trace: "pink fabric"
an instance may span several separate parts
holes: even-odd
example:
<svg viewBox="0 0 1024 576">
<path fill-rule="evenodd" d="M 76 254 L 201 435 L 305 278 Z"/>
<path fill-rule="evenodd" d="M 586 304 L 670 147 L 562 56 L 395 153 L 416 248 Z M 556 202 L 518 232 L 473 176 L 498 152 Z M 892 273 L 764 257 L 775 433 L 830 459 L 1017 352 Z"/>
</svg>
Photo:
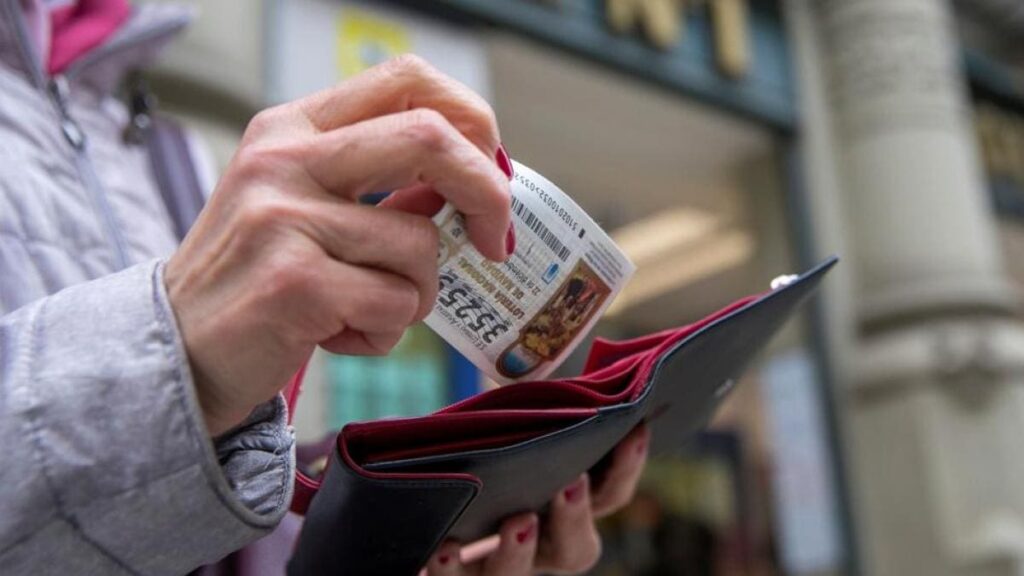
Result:
<svg viewBox="0 0 1024 576">
<path fill-rule="evenodd" d="M 130 6 L 127 0 L 80 0 L 70 5 L 51 12 L 51 39 L 46 71 L 51 75 L 61 73 L 74 61 L 109 38 L 130 15 Z"/>
</svg>

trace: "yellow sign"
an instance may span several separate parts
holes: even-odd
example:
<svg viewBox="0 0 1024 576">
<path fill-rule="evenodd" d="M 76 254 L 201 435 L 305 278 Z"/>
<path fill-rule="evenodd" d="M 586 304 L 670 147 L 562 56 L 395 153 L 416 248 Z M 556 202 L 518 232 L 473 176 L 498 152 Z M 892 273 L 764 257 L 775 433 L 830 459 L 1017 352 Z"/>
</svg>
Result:
<svg viewBox="0 0 1024 576">
<path fill-rule="evenodd" d="M 339 70 L 342 77 L 350 77 L 393 57 L 409 51 L 411 47 L 407 29 L 402 25 L 370 13 L 346 8 L 339 15 L 337 30 L 337 55 Z"/>
</svg>

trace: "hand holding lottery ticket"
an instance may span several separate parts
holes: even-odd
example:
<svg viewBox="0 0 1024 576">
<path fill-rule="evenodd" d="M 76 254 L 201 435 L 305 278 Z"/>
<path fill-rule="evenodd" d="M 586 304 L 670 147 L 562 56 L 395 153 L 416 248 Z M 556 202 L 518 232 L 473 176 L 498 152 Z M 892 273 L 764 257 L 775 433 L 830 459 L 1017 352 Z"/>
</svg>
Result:
<svg viewBox="0 0 1024 576">
<path fill-rule="evenodd" d="M 564 360 L 588 332 L 634 272 L 634 266 L 605 233 L 558 187 L 522 164 L 513 161 L 515 175 L 511 185 L 513 222 L 517 239 L 514 253 L 503 264 L 487 260 L 468 242 L 461 215 L 448 204 L 433 218 L 440 231 L 439 267 L 440 285 L 438 300 L 425 322 L 487 375 L 501 384 L 545 378 Z"/>
</svg>

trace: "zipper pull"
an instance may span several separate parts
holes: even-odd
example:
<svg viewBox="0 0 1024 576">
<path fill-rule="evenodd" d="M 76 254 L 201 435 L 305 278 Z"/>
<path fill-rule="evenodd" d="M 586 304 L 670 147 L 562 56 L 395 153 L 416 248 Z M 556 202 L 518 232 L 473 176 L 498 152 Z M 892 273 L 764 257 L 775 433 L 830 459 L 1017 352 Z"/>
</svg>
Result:
<svg viewBox="0 0 1024 576">
<path fill-rule="evenodd" d="M 68 104 L 69 98 L 69 86 L 66 77 L 62 75 L 52 77 L 49 87 L 53 99 L 56 104 L 60 116 L 61 128 L 66 140 L 71 144 L 74 149 L 80 151 L 85 148 L 86 140 L 85 134 L 75 120 L 71 117 Z"/>
<path fill-rule="evenodd" d="M 124 142 L 137 145 L 144 142 L 146 134 L 152 126 L 152 112 L 157 108 L 157 99 L 150 89 L 142 74 L 136 71 L 129 76 L 128 83 L 128 103 L 130 115 L 130 120 L 123 133 Z"/>
</svg>

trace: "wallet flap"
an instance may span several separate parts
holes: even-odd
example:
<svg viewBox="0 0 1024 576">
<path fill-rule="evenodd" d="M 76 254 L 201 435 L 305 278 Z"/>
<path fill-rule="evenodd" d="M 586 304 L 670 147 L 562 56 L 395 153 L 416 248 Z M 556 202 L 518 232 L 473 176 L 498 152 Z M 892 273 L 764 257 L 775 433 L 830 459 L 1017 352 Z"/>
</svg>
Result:
<svg viewBox="0 0 1024 576">
<path fill-rule="evenodd" d="M 355 465 L 348 456 L 344 439 L 334 449 L 319 489 L 309 507 L 301 534 L 287 569 L 290 576 L 342 574 L 351 575 L 412 575 L 418 573 L 480 489 L 480 482 L 471 476 L 455 474 L 382 474 L 366 471 Z"/>
<path fill-rule="evenodd" d="M 651 427 L 652 437 L 651 451 L 656 452 L 677 449 L 698 430 L 707 424 L 748 364 L 792 315 L 797 307 L 815 291 L 825 273 L 838 261 L 831 258 L 785 285 L 740 306 L 733 306 L 719 314 L 651 361 L 650 384 L 645 390 L 645 419 Z"/>
<path fill-rule="evenodd" d="M 449 537 L 468 543 L 496 532 L 502 519 L 519 512 L 541 510 L 557 491 L 572 483 L 578 476 L 601 460 L 609 450 L 640 421 L 642 414 L 635 404 L 604 410 L 586 420 L 534 439 L 499 448 L 462 452 L 368 465 L 368 470 L 410 473 L 443 472 L 468 474 L 480 479 L 482 484 L 480 495 L 468 508 L 449 533 Z"/>
</svg>

